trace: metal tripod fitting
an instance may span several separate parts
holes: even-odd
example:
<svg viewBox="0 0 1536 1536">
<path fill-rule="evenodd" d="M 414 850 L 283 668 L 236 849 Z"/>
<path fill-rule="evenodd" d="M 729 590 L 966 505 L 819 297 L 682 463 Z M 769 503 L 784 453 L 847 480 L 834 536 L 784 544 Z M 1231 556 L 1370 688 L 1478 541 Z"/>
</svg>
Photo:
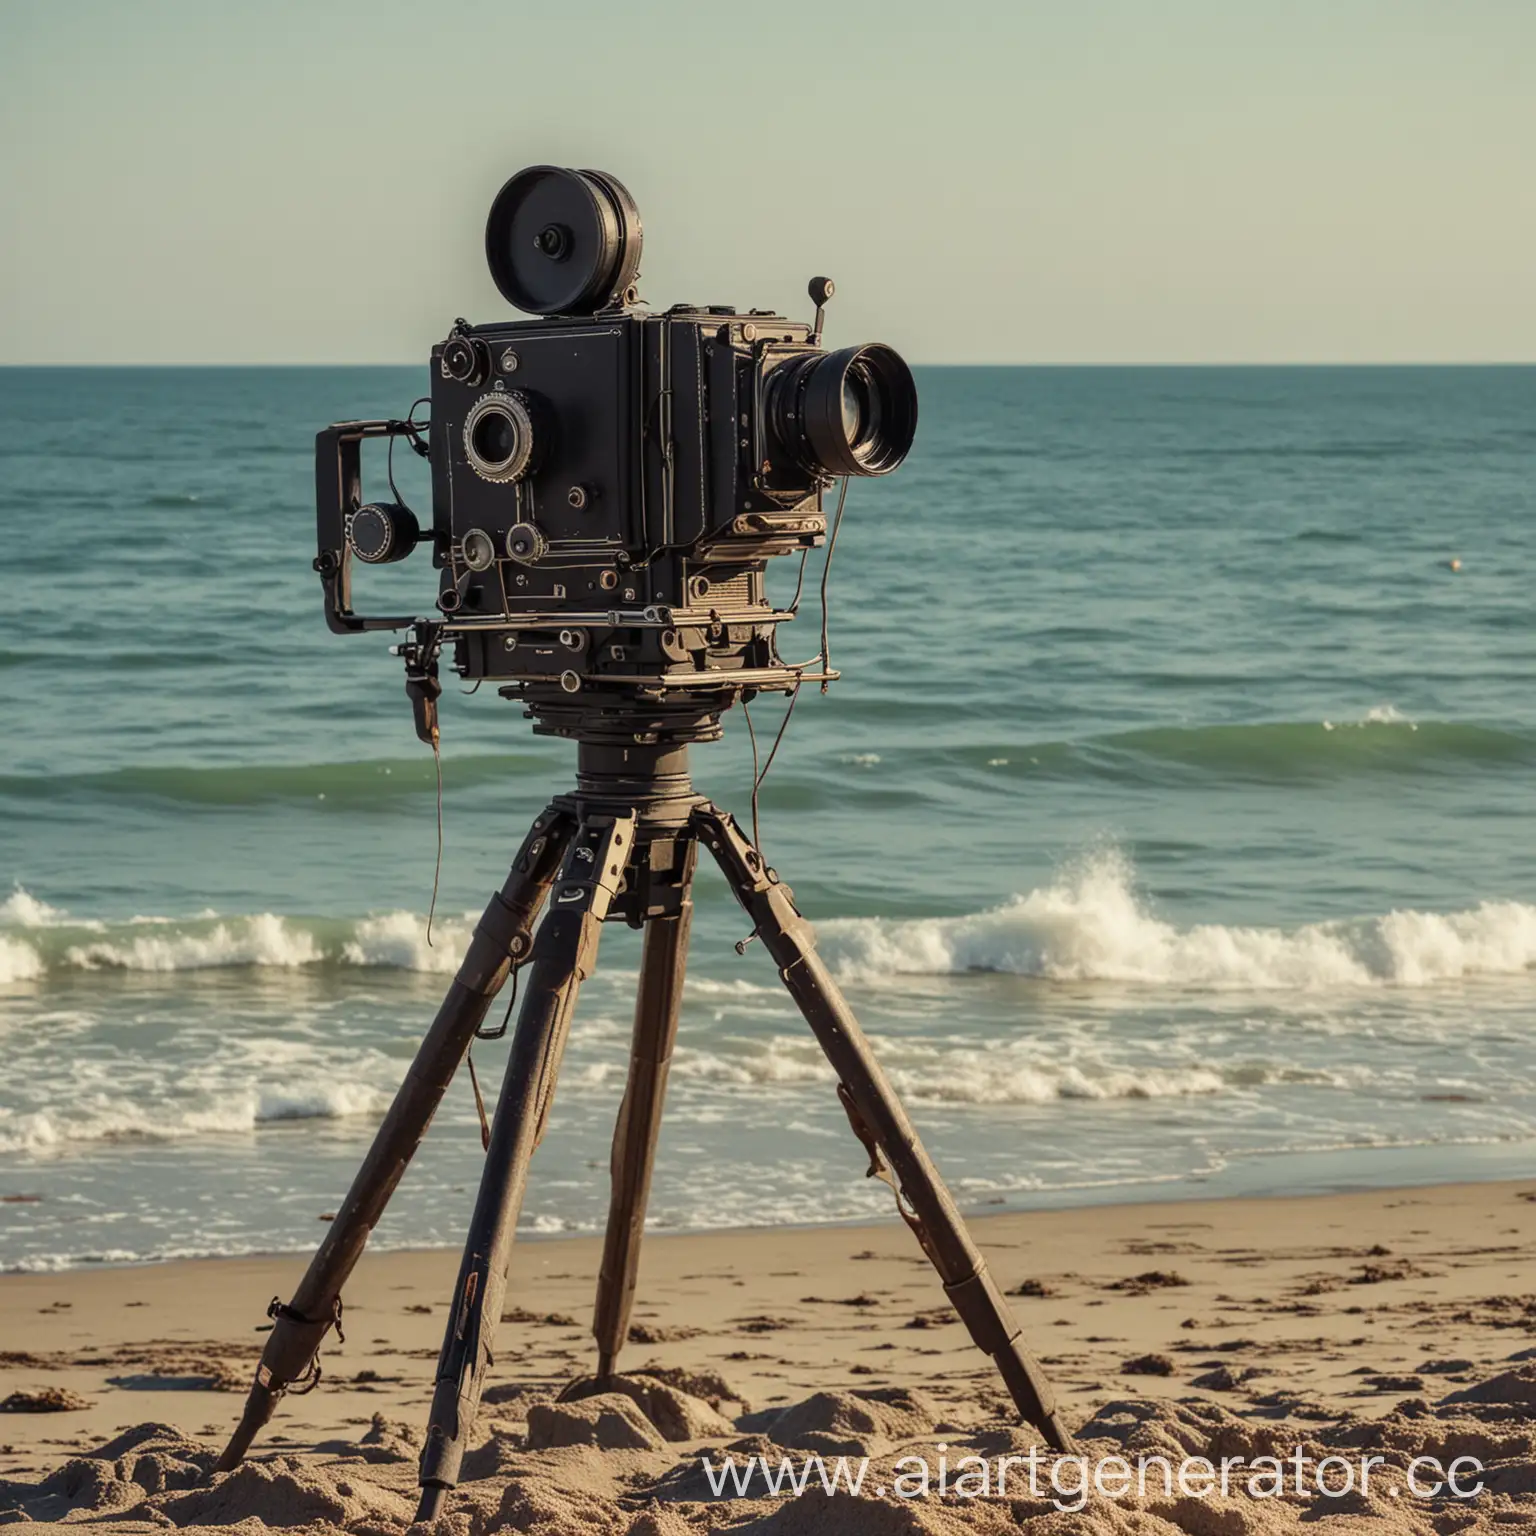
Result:
<svg viewBox="0 0 1536 1536">
<path fill-rule="evenodd" d="M 461 1463 L 476 1416 L 500 1316 L 513 1243 L 532 1154 L 544 1134 L 578 990 L 595 966 L 601 927 L 620 884 L 634 841 L 636 818 L 632 815 L 596 815 L 585 818 L 570 840 L 550 898 L 550 908 L 535 940 L 530 976 L 513 1037 L 475 1207 L 450 1308 L 420 1464 L 421 1497 L 416 1520 L 435 1519 L 448 1489 L 457 1485 Z"/>
<path fill-rule="evenodd" d="M 839 1078 L 841 1096 L 871 1157 L 871 1174 L 881 1174 L 888 1167 L 901 1211 L 942 1280 L 944 1289 L 977 1346 L 993 1359 L 1022 1417 L 1036 1427 L 1053 1450 L 1069 1452 L 1074 1445 L 1046 1377 L 1022 1343 L 1020 1328 L 852 1012 L 815 947 L 813 929 L 795 907 L 791 893 L 727 813 L 707 804 L 693 811 L 694 831 L 708 845 Z"/>
<path fill-rule="evenodd" d="M 499 893 L 493 896 L 478 923 L 464 959 L 323 1241 L 288 1304 L 272 1303 L 273 1323 L 240 1421 L 215 1467 L 226 1472 L 239 1464 L 285 1392 L 296 1383 L 317 1378 L 320 1344 L 339 1316 L 341 1295 L 377 1222 L 422 1139 L 458 1067 L 512 966 L 527 958 L 532 946 L 531 927 L 574 830 L 574 820 L 564 811 L 551 806 L 534 822 Z"/>
</svg>

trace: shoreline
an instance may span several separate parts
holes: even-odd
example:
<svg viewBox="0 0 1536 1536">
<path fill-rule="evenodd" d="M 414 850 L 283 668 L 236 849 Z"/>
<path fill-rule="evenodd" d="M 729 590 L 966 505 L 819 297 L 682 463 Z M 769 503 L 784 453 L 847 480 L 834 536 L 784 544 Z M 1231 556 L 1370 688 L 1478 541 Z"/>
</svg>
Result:
<svg viewBox="0 0 1536 1536">
<path fill-rule="evenodd" d="M 1156 1179 L 1066 1185 L 972 1203 L 956 1200 L 968 1224 L 1046 1212 L 1134 1210 L 1149 1205 L 1174 1206 L 1235 1200 L 1263 1201 L 1512 1182 L 1536 1175 L 1536 1138 L 1521 1138 L 1450 1143 L 1428 1142 L 1369 1147 L 1351 1146 L 1300 1151 L 1227 1154 L 1212 1172 Z M 0 1284 L 13 1277 L 140 1271 L 184 1264 L 307 1260 L 324 1235 L 318 1232 L 313 1245 L 232 1253 L 206 1253 L 123 1259 L 80 1257 L 49 1267 L 0 1266 Z M 863 1217 L 739 1226 L 647 1228 L 645 1242 L 734 1237 L 762 1233 L 807 1234 L 900 1228 L 895 1212 L 876 1222 Z M 565 1231 L 518 1230 L 516 1246 L 601 1240 L 601 1228 Z M 460 1253 L 458 1242 L 369 1246 L 369 1255 Z M 1362 1176 L 1361 1163 L 1392 1163 L 1375 1178 Z M 1276 1184 L 1272 1177 L 1277 1168 L 1295 1170 L 1296 1178 Z M 1468 1161 L 1489 1171 L 1468 1177 Z"/>
</svg>

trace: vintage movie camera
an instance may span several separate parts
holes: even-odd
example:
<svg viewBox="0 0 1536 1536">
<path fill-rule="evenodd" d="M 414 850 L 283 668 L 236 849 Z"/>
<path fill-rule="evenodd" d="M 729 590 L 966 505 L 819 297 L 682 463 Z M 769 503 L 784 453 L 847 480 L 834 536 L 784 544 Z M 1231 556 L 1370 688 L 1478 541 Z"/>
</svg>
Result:
<svg viewBox="0 0 1536 1536">
<path fill-rule="evenodd" d="M 431 355 L 430 421 L 366 421 L 332 425 L 317 436 L 318 559 L 328 621 L 336 631 L 411 627 L 413 637 L 401 650 L 420 684 L 444 646 L 461 678 L 490 681 L 527 704 L 539 728 L 572 735 L 607 717 L 631 730 L 635 713 L 714 716 L 745 692 L 793 689 L 807 671 L 780 661 L 774 632 L 792 614 L 774 609 L 765 592 L 765 561 L 822 544 L 827 528 L 824 494 L 840 477 L 883 475 L 903 462 L 915 436 L 918 400 L 910 371 L 896 352 L 880 343 L 824 352 L 819 337 L 831 281 L 813 279 L 814 324 L 720 304 L 678 304 L 658 314 L 643 308 L 636 288 L 642 240 L 640 213 L 624 186 L 604 172 L 537 166 L 513 175 L 494 200 L 485 230 L 487 261 L 500 293 L 537 319 L 471 325 L 461 319 Z M 364 616 L 352 610 L 352 566 L 402 560 L 426 542 L 440 575 L 435 618 Z M 363 441 L 400 435 L 431 460 L 433 512 L 429 529 L 402 502 L 365 500 L 360 479 Z"/>
</svg>

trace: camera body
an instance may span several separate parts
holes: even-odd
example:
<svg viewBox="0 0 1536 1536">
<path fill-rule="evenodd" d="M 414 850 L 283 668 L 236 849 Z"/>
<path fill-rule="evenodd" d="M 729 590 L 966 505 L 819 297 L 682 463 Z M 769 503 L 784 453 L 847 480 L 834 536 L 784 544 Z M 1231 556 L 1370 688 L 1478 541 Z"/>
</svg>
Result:
<svg viewBox="0 0 1536 1536">
<path fill-rule="evenodd" d="M 714 732 L 722 710 L 762 689 L 790 691 L 825 665 L 783 663 L 774 637 L 793 611 L 773 609 L 764 590 L 768 559 L 811 550 L 827 536 L 824 494 L 841 476 L 884 474 L 903 460 L 916 428 L 916 391 L 904 362 L 880 344 L 827 353 L 820 345 L 821 312 L 833 285 L 814 279 L 815 325 L 723 305 L 678 305 L 654 314 L 637 302 L 639 217 L 621 184 L 605 174 L 534 167 L 508 181 L 487 225 L 487 255 L 499 287 L 520 308 L 549 311 L 543 317 L 473 326 L 461 320 L 431 355 L 430 426 L 404 421 L 339 423 L 317 437 L 318 560 L 333 629 L 411 628 L 406 670 L 421 682 L 447 647 L 458 675 L 526 702 L 538 729 L 564 735 Z M 439 576 L 435 617 L 362 616 L 351 608 L 353 563 L 390 564 L 428 541 Z M 433 507 L 429 526 L 400 502 L 364 500 L 360 445 L 370 438 L 403 438 L 430 459 Z"/>
<path fill-rule="evenodd" d="M 764 382 L 775 362 L 820 350 L 808 342 L 808 327 L 770 314 L 737 315 L 723 306 L 678 306 L 660 316 L 624 312 L 460 328 L 432 356 L 431 422 L 435 561 L 441 572 L 438 606 L 450 622 L 462 676 L 534 684 L 544 680 L 630 687 L 724 686 L 727 676 L 776 670 L 774 615 L 764 596 L 764 560 L 817 545 L 825 534 L 822 473 L 776 460 L 765 438 Z"/>
</svg>

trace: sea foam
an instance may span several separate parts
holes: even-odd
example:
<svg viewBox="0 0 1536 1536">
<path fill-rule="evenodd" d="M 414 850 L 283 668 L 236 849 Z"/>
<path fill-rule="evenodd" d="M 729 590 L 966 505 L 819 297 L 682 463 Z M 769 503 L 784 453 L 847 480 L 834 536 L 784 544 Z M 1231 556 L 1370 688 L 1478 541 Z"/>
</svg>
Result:
<svg viewBox="0 0 1536 1536">
<path fill-rule="evenodd" d="M 468 918 L 454 919 L 434 918 L 429 942 L 426 922 L 416 915 L 403 910 L 359 920 L 352 935 L 341 945 L 340 956 L 349 965 L 365 967 L 376 966 L 432 973 L 454 973 L 472 935 L 472 923 Z"/>
<path fill-rule="evenodd" d="M 1317 992 L 1339 987 L 1423 987 L 1462 977 L 1516 975 L 1536 967 L 1536 906 L 1513 901 L 1489 901 L 1449 914 L 1405 909 L 1377 916 L 1277 927 L 1213 924 L 1177 925 L 1157 915 L 1137 888 L 1134 869 L 1122 853 L 1105 850 L 1079 861 L 1051 882 L 992 909 L 956 917 L 831 919 L 817 923 L 822 949 L 843 979 L 873 984 L 909 976 L 997 972 L 1064 982 L 1104 981 L 1153 987 Z M 235 917 L 140 917 L 121 923 L 82 922 L 19 889 L 0 909 L 0 985 L 33 982 L 55 971 L 123 970 L 158 973 L 238 966 L 289 969 L 325 965 L 448 974 L 455 972 L 474 929 L 471 915 L 437 916 L 429 944 L 424 918 L 403 910 L 348 920 L 298 918 L 269 913 Z M 756 983 L 697 980 L 694 995 L 756 990 Z"/>
<path fill-rule="evenodd" d="M 1291 929 L 1210 924 L 1179 927 L 1153 914 L 1136 890 L 1133 868 L 1119 852 L 1103 852 L 1083 861 L 1054 882 L 988 911 L 961 917 L 911 920 L 847 919 L 820 924 L 824 949 L 843 978 L 875 983 L 900 975 L 1000 972 L 1060 981 L 1111 981 L 1152 986 L 1318 991 L 1344 986 L 1424 986 L 1461 976 L 1518 974 L 1536 966 L 1536 907 L 1503 900 L 1448 914 L 1403 910 L 1372 918 L 1307 924 Z"/>
<path fill-rule="evenodd" d="M 249 1133 L 261 1125 L 315 1119 L 327 1120 L 383 1114 L 391 1096 L 381 1088 L 339 1077 L 332 1081 L 297 1080 L 246 1090 L 209 1091 L 182 1099 L 138 1099 L 107 1092 L 76 1094 L 61 1108 L 0 1113 L 0 1153 L 46 1153 L 74 1144 L 97 1142 L 174 1142 L 209 1136 Z"/>
<path fill-rule="evenodd" d="M 313 964 L 326 957 L 312 934 L 289 925 L 283 918 L 266 913 L 248 917 L 231 919 L 186 931 L 157 931 L 99 939 L 80 945 L 71 945 L 63 952 L 67 965 L 82 969 L 114 968 L 137 971 L 164 972 L 242 966 L 293 968 Z"/>
<path fill-rule="evenodd" d="M 10 897 L 0 903 L 0 925 L 28 928 L 35 928 L 55 925 L 65 919 L 65 913 L 32 895 L 18 884 L 14 888 Z"/>
<path fill-rule="evenodd" d="M 33 980 L 42 975 L 44 967 L 41 955 L 27 942 L 0 934 L 0 985 L 4 985 Z"/>
<path fill-rule="evenodd" d="M 920 1043 L 900 1038 L 876 1039 L 877 1054 L 901 1096 L 914 1102 L 991 1105 L 1041 1105 L 1066 1100 L 1139 1100 L 1216 1095 L 1229 1085 L 1229 1078 L 1216 1069 L 1193 1062 L 1154 1067 L 1081 1055 L 1075 1060 L 1037 1049 L 1028 1041 L 1000 1041 L 977 1045 Z M 735 1088 L 773 1089 L 835 1080 L 816 1043 L 800 1035 L 779 1035 L 764 1040 L 736 1040 L 731 1050 L 690 1048 L 679 1052 L 671 1070 L 678 1079 Z"/>
</svg>

